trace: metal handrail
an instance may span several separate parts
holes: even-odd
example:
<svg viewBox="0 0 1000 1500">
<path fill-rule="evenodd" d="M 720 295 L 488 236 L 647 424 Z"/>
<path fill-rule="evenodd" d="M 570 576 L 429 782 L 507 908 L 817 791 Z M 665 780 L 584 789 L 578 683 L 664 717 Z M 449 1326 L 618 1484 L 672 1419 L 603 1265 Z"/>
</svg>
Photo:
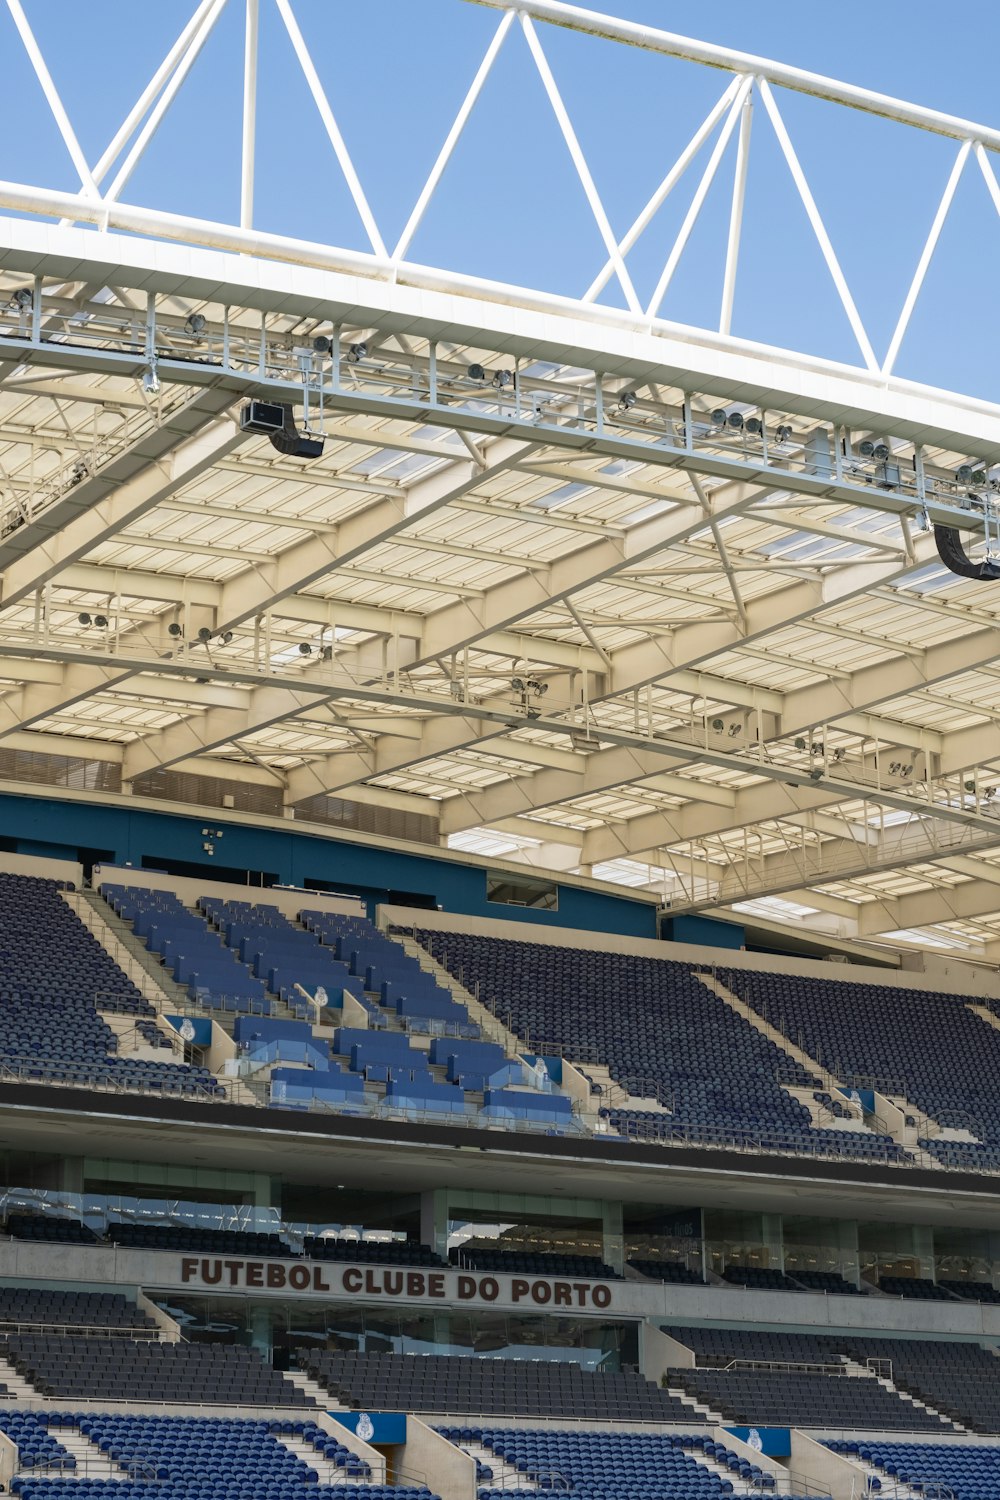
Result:
<svg viewBox="0 0 1000 1500">
<path fill-rule="evenodd" d="M 62 1323 L 50 1320 L 29 1320 L 0 1318 L 0 1333 L 36 1333 L 43 1332 L 62 1336 L 99 1337 L 113 1336 L 134 1341 L 159 1341 L 160 1329 L 135 1326 L 86 1324 L 76 1323 Z"/>
</svg>

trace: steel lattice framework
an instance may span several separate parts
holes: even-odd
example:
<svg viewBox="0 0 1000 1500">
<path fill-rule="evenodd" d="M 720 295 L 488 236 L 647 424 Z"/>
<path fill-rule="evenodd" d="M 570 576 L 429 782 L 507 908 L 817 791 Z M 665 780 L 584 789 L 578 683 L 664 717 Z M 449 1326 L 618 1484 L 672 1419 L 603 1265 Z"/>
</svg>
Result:
<svg viewBox="0 0 1000 1500">
<path fill-rule="evenodd" d="M 481 0 L 501 13 L 489 46 L 395 245 L 384 238 L 289 0 L 273 0 L 371 246 L 365 253 L 287 239 L 253 228 L 259 0 L 246 0 L 239 224 L 196 220 L 127 203 L 128 182 L 227 4 L 200 2 L 99 161 L 88 163 L 20 0 L 5 0 L 32 68 L 79 180 L 78 191 L 0 181 L 0 392 L 0 754 L 70 758 L 81 784 L 140 796 L 167 769 L 275 790 L 287 814 L 311 815 L 330 797 L 434 818 L 451 845 L 541 870 L 573 872 L 660 892 L 676 912 L 747 904 L 841 936 L 898 934 L 994 957 L 1000 952 L 1000 671 L 996 663 L 997 585 L 955 577 L 939 562 L 932 526 L 957 528 L 969 549 L 993 548 L 1000 411 L 984 400 L 916 385 L 896 375 L 901 348 L 962 174 L 978 169 L 998 211 L 1000 132 L 782 66 L 546 0 Z M 410 263 L 407 254 L 500 52 L 519 30 L 607 253 L 582 297 L 558 296 Z M 789 133 L 778 98 L 791 89 L 954 140 L 955 159 L 886 350 L 875 352 Z M 727 73 L 719 98 L 630 227 L 613 229 L 547 55 L 548 22 Z M 773 131 L 859 348 L 855 366 L 739 340 L 731 334 L 753 113 Z M 735 159 L 718 327 L 699 330 L 663 320 L 659 310 L 728 148 Z M 652 297 L 642 305 L 629 258 L 667 197 L 708 153 Z M 319 460 L 291 458 L 239 427 L 239 407 L 251 396 L 287 404 L 325 447 Z"/>
</svg>

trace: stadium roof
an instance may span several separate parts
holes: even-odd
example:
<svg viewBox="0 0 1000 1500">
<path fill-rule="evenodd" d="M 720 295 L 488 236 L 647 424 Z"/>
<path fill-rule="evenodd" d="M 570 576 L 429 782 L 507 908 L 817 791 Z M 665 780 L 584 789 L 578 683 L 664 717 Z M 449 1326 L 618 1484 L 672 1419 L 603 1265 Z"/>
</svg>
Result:
<svg viewBox="0 0 1000 1500">
<path fill-rule="evenodd" d="M 384 827 L 543 872 L 575 872 L 660 895 L 675 912 L 733 910 L 770 916 L 806 930 L 1000 957 L 1000 665 L 997 660 L 997 583 L 955 575 L 940 559 L 933 526 L 956 529 L 975 558 L 995 549 L 1000 413 L 989 403 L 916 385 L 892 374 L 902 332 L 881 364 L 852 367 L 659 321 L 656 313 L 534 293 L 350 253 L 162 215 L 96 197 L 5 182 L 0 282 L 0 762 L 3 776 L 47 776 L 45 756 L 69 757 L 71 785 L 184 797 L 168 770 L 266 789 L 277 813 L 330 817 L 330 798 L 421 820 Z M 249 398 L 288 404 L 298 432 L 324 439 L 321 457 L 300 457 L 239 426 Z M 958 138 L 960 161 L 997 149 L 988 131 L 897 106 L 899 120 Z M 772 100 L 766 72 L 730 57 L 734 82 L 716 119 L 739 126 L 752 75 Z M 774 86 L 798 87 L 791 70 L 768 64 Z M 571 8 L 537 3 L 537 22 Z"/>
</svg>

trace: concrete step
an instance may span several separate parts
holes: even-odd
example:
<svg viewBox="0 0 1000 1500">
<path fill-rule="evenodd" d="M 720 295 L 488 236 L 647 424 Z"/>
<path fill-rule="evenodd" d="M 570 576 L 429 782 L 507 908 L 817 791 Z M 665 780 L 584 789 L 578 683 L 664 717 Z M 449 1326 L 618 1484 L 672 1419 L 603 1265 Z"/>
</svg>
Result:
<svg viewBox="0 0 1000 1500">
<path fill-rule="evenodd" d="M 301 1391 L 313 1402 L 327 1410 L 336 1411 L 349 1409 L 329 1391 L 304 1372 L 296 1369 L 290 1369 L 283 1372 L 284 1376 Z"/>
<path fill-rule="evenodd" d="M 150 983 L 159 998 L 149 997 L 158 1010 L 177 1011 L 181 1005 L 187 1006 L 186 989 L 177 983 L 163 966 L 158 956 L 150 952 L 132 930 L 131 925 L 120 918 L 97 891 L 76 892 L 86 903 L 96 919 L 105 926 L 121 952 L 128 955 Z"/>
<path fill-rule="evenodd" d="M 136 950 L 137 941 L 128 926 L 119 919 L 99 894 L 91 891 L 63 891 L 61 897 L 109 954 L 128 979 L 157 1010 L 163 1010 L 168 997 L 167 993 L 159 978 Z"/>
<path fill-rule="evenodd" d="M 490 1449 L 480 1444 L 469 1442 L 458 1445 L 470 1456 L 493 1471 L 493 1481 L 484 1481 L 480 1487 L 485 1488 L 536 1492 L 541 1487 L 514 1465 L 508 1463 Z"/>
<path fill-rule="evenodd" d="M 0 1384 L 4 1385 L 15 1400 L 34 1399 L 40 1398 L 41 1394 L 34 1386 L 18 1373 L 11 1362 L 5 1357 L 0 1354 Z"/>
<path fill-rule="evenodd" d="M 53 1430 L 53 1434 L 77 1461 L 77 1469 L 62 1472 L 61 1477 L 88 1480 L 123 1480 L 128 1472 L 120 1465 L 111 1459 L 76 1428 L 59 1427 Z"/>
<path fill-rule="evenodd" d="M 326 1458 L 315 1448 L 303 1438 L 296 1435 L 282 1434 L 278 1441 L 311 1469 L 316 1471 L 319 1477 L 318 1482 L 320 1486 L 366 1483 L 357 1477 L 348 1477 L 343 1468 L 338 1468 L 334 1461 Z"/>
<path fill-rule="evenodd" d="M 721 1413 L 715 1411 L 680 1387 L 671 1387 L 666 1387 L 667 1393 L 677 1399 L 696 1413 L 701 1421 L 720 1426 L 726 1421 Z"/>
<path fill-rule="evenodd" d="M 394 940 L 400 943 L 405 952 L 416 959 L 422 968 L 433 976 L 444 989 L 450 991 L 456 1001 L 466 1007 L 471 1021 L 480 1026 L 484 1039 L 496 1042 L 503 1046 L 508 1056 L 517 1056 L 525 1049 L 525 1043 L 512 1032 L 472 991 L 468 989 L 414 939 L 407 935 L 394 935 Z"/>
</svg>

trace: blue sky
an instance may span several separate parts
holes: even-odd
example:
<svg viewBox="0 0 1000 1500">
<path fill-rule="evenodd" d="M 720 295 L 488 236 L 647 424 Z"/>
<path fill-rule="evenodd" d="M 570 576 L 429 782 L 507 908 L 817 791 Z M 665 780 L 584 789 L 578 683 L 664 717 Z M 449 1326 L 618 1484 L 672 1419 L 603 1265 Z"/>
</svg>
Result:
<svg viewBox="0 0 1000 1500">
<path fill-rule="evenodd" d="M 562 293 L 581 293 L 604 261 L 604 251 L 522 36 L 514 30 L 410 253 L 411 259 Z M 462 0 L 294 0 L 298 17 L 387 243 L 397 237 L 500 16 Z M 989 61 L 1000 51 L 1000 9 L 982 0 L 943 6 L 930 0 L 841 0 L 836 7 L 810 0 L 619 1 L 605 8 L 639 21 L 750 51 L 996 125 L 1000 117 Z M 955 155 L 955 143 L 782 91 L 778 101 L 876 349 L 884 352 Z M 727 83 L 716 71 L 542 26 L 540 35 L 616 232 L 622 233 Z M 854 362 L 858 352 L 762 108 L 755 111 L 745 226 L 733 330 L 738 335 Z M 1000 398 L 995 337 L 1000 321 L 997 265 L 1000 225 L 975 162 L 969 162 L 896 368 L 903 377 Z M 122 4 L 120 0 L 25 0 L 25 7 L 90 161 L 95 161 L 195 5 L 193 0 Z M 232 0 L 123 196 L 127 201 L 233 222 L 238 212 L 243 2 Z M 271 0 L 262 0 L 257 226 L 360 250 L 366 239 Z M 5 85 L 0 97 L 1 178 L 71 188 L 75 177 L 5 8 L 0 13 Z M 731 145 L 663 308 L 664 316 L 703 326 L 717 323 L 734 156 Z M 641 298 L 654 286 L 710 148 L 706 149 L 639 244 L 630 263 Z"/>
</svg>

